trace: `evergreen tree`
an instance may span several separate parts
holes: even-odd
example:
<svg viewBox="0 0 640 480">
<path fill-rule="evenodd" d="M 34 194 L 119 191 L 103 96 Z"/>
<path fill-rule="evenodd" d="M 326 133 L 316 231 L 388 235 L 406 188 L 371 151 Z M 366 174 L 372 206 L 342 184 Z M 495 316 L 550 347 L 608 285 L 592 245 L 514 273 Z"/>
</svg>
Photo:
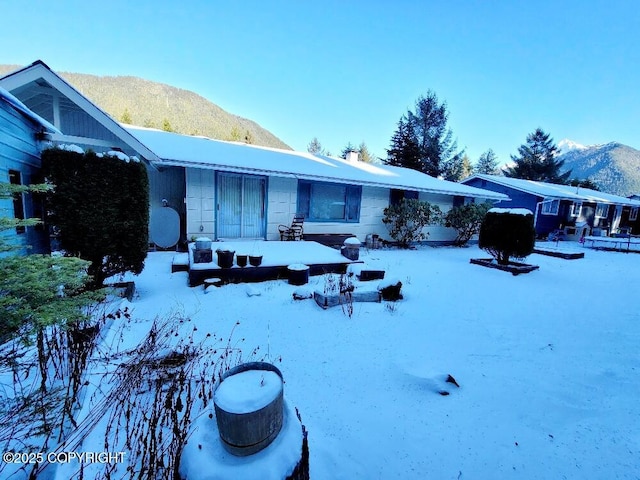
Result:
<svg viewBox="0 0 640 480">
<path fill-rule="evenodd" d="M 475 169 L 475 173 L 480 174 L 497 175 L 499 174 L 497 157 L 496 156 L 492 149 L 489 149 L 481 155 L 478 160 Z"/>
<path fill-rule="evenodd" d="M 511 158 L 515 165 L 504 170 L 505 176 L 515 178 L 559 184 L 566 184 L 571 172 L 559 173 L 565 161 L 559 161 L 555 159 L 558 154 L 558 149 L 550 135 L 544 132 L 541 128 L 537 128 L 534 133 L 527 135 L 526 144 L 521 145 L 518 149 L 519 156 L 512 155 Z"/>
<path fill-rule="evenodd" d="M 307 150 L 308 152 L 314 154 L 322 154 L 324 150 L 320 142 L 317 138 L 318 137 L 313 137 L 313 138 L 309 144 L 308 143 Z"/>
<path fill-rule="evenodd" d="M 368 149 L 368 148 L 365 143 L 366 142 L 362 142 L 358 148 L 359 154 L 359 160 L 363 162 L 370 163 L 375 163 L 375 158 Z"/>
<path fill-rule="evenodd" d="M 173 132 L 173 129 L 168 119 L 166 117 L 164 120 L 163 118 L 162 130 L 168 132 Z"/>
<path fill-rule="evenodd" d="M 430 90 L 425 97 L 419 97 L 415 106 L 415 111 L 410 110 L 402 116 L 398 123 L 398 127 L 391 140 L 391 145 L 387 152 L 387 164 L 415 169 L 435 177 L 442 176 L 452 178 L 460 174 L 462 151 L 457 152 L 457 143 L 453 138 L 452 130 L 447 128 L 448 112 L 445 103 L 440 103 L 435 93 Z"/>
<path fill-rule="evenodd" d="M 126 124 L 132 124 L 132 120 L 131 115 L 127 108 L 125 108 L 125 109 L 122 115 L 121 114 L 120 122 Z"/>
<path fill-rule="evenodd" d="M 341 152 L 340 157 L 340 158 L 345 159 L 346 159 L 348 154 L 351 152 L 356 152 L 360 153 L 358 148 L 357 148 L 350 142 L 348 142 L 347 146 L 344 147 Z"/>
<path fill-rule="evenodd" d="M 240 141 L 241 137 L 240 131 L 238 127 L 239 126 L 234 125 L 231 129 L 229 137 L 229 141 L 237 142 Z"/>
</svg>

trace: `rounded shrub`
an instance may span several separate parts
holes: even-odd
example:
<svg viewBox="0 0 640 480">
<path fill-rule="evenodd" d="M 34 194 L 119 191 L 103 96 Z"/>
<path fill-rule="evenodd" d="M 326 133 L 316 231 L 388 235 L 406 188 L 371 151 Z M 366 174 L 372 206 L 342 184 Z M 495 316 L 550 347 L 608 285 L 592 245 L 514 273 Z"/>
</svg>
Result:
<svg viewBox="0 0 640 480">
<path fill-rule="evenodd" d="M 522 259 L 532 253 L 535 245 L 535 231 L 533 223 L 534 218 L 532 212 L 526 209 L 509 209 L 493 208 L 487 212 L 480 228 L 479 237 L 479 247 L 491 254 L 500 265 L 507 265 L 510 258 Z"/>
</svg>

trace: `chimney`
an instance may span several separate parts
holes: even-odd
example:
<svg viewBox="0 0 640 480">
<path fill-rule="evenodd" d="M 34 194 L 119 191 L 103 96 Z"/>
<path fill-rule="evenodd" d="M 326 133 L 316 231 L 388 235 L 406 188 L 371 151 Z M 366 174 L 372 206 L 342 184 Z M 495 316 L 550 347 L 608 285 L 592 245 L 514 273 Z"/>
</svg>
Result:
<svg viewBox="0 0 640 480">
<path fill-rule="evenodd" d="M 353 151 L 349 151 L 346 156 L 346 160 L 350 162 L 355 163 L 359 161 L 359 152 L 355 151 L 351 150 Z"/>
</svg>

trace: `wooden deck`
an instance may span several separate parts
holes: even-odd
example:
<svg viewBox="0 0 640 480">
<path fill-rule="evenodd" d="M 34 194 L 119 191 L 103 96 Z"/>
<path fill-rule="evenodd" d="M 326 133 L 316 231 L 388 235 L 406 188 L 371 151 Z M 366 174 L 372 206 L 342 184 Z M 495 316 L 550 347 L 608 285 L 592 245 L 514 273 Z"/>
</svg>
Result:
<svg viewBox="0 0 640 480">
<path fill-rule="evenodd" d="M 288 279 L 288 266 L 292 264 L 304 264 L 309 266 L 309 275 L 321 275 L 327 273 L 345 273 L 348 265 L 363 262 L 357 261 L 352 261 L 341 255 L 340 251 L 311 241 L 291 241 L 287 242 L 276 241 L 240 242 L 214 242 L 212 247 L 213 253 L 213 261 L 206 263 L 195 263 L 193 254 L 195 246 L 189 244 L 188 258 L 176 256 L 171 271 L 184 270 L 188 271 L 189 286 L 197 286 L 203 284 L 206 279 L 218 278 L 224 283 L 233 283 L 256 282 L 279 279 Z M 250 265 L 239 267 L 235 255 L 233 266 L 229 268 L 220 268 L 217 263 L 216 249 L 233 250 L 236 254 L 259 255 L 263 257 L 261 265 L 256 267 Z"/>
</svg>

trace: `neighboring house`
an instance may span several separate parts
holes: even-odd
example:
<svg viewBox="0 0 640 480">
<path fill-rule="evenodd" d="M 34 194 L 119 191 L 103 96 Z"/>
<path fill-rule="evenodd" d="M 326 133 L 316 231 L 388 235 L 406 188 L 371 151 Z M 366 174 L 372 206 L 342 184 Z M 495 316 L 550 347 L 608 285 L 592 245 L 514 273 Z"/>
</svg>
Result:
<svg viewBox="0 0 640 480">
<path fill-rule="evenodd" d="M 3 88 L 0 89 L 0 166 L 0 182 L 17 185 L 28 185 L 42 181 L 38 176 L 41 150 L 47 136 L 60 132 L 44 119 L 30 111 L 25 105 Z M 2 241 L 9 245 L 16 247 L 18 252 L 25 253 L 30 246 L 30 252 L 43 252 L 46 248 L 46 238 L 42 226 L 20 226 L 1 231 Z M 28 194 L 16 194 L 11 198 L 0 199 L 0 217 L 20 219 L 43 218 L 42 203 Z"/>
<path fill-rule="evenodd" d="M 526 208 L 535 213 L 535 222 L 537 237 L 542 238 L 557 230 L 564 231 L 566 238 L 575 240 L 585 235 L 629 233 L 640 234 L 640 223 L 638 219 L 638 212 L 640 201 L 580 187 L 553 184 L 491 175 L 479 174 L 465 179 L 462 183 L 468 185 L 508 195 L 512 201 L 497 204 L 497 206 Z"/>
<path fill-rule="evenodd" d="M 320 156 L 310 154 L 215 140 L 123 125 L 118 123 L 42 62 L 38 61 L 0 79 L 0 85 L 10 91 L 29 108 L 59 129 L 51 138 L 53 144 L 74 144 L 98 153 L 115 150 L 141 158 L 148 167 L 150 183 L 151 240 L 159 233 L 153 230 L 167 205 L 178 212 L 182 240 L 205 235 L 217 239 L 279 239 L 278 224 L 289 225 L 295 213 L 305 214 L 304 233 L 355 233 L 363 242 L 367 234 L 376 234 L 388 239 L 388 232 L 382 221 L 384 207 L 403 198 L 419 198 L 438 205 L 445 211 L 455 205 L 473 201 L 498 201 L 508 199 L 504 195 L 434 178 L 413 170 Z M 441 226 L 431 226 L 429 242 L 447 242 L 455 239 L 455 231 Z"/>
<path fill-rule="evenodd" d="M 418 198 L 439 205 L 445 212 L 456 203 L 488 200 L 492 201 L 507 200 L 504 195 L 434 178 L 410 169 L 359 162 L 356 153 L 346 160 L 298 152 L 183 135 L 139 127 L 126 127 L 129 131 L 162 159 L 155 163 L 160 170 L 169 167 L 182 167 L 186 171 L 187 236 L 209 235 L 216 239 L 254 238 L 272 240 L 279 239 L 278 224 L 288 225 L 297 212 L 305 215 L 304 232 L 308 234 L 333 233 L 354 234 L 364 241 L 367 234 L 376 234 L 389 239 L 387 228 L 382 222 L 383 211 L 389 204 L 404 198 Z M 454 230 L 432 225 L 428 241 L 433 242 L 448 242 L 455 238 Z"/>
</svg>

